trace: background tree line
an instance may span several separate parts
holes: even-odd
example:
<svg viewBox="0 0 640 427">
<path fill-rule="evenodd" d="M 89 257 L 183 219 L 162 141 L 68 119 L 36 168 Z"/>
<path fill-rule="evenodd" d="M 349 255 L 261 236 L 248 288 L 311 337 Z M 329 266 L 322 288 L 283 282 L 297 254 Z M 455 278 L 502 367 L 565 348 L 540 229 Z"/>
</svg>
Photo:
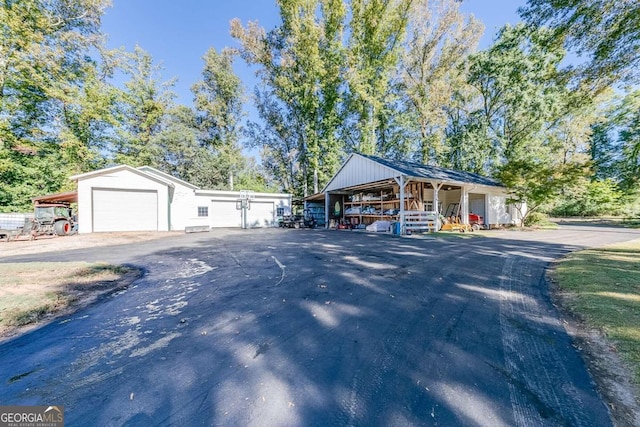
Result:
<svg viewBox="0 0 640 427">
<path fill-rule="evenodd" d="M 207 51 L 203 58 L 202 79 L 192 86 L 193 106 L 176 105 L 172 81 L 163 81 L 160 68 L 140 46 L 132 52 L 106 50 L 99 23 L 108 0 L 6 0 L 0 10 L 0 178 L 0 210 L 27 209 L 33 196 L 70 188 L 68 176 L 112 164 L 151 165 L 197 185 L 212 188 L 280 189 L 301 196 L 318 192 L 352 151 L 454 168 L 496 177 L 512 188 L 512 200 L 526 202 L 530 208 L 568 214 L 620 213 L 637 205 L 640 164 L 640 93 L 638 86 L 640 7 L 633 2 L 556 0 L 529 0 L 521 14 L 526 23 L 501 28 L 489 49 L 476 51 L 483 24 L 460 11 L 460 0 L 277 0 L 281 21 L 278 27 L 266 30 L 254 22 L 231 21 L 230 30 L 239 47 Z M 246 121 L 243 106 L 248 98 L 231 65 L 239 59 L 254 67 L 259 82 L 250 96 L 259 117 Z M 261 165 L 243 155 L 242 147 L 260 150 Z M 582 63 L 567 66 L 567 51 L 581 54 Z M 128 79 L 123 88 L 113 85 L 115 73 L 124 73 Z"/>
</svg>

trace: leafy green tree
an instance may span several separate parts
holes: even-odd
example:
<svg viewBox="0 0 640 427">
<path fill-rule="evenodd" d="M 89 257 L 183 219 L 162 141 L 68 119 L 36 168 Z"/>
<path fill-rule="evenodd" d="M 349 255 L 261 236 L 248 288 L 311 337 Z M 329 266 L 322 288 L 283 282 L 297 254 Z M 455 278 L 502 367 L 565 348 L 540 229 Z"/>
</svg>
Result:
<svg viewBox="0 0 640 427">
<path fill-rule="evenodd" d="M 262 163 L 268 175 L 273 177 L 284 190 L 300 196 L 304 194 L 306 176 L 303 172 L 301 166 L 304 160 L 301 155 L 298 122 L 293 112 L 288 109 L 274 96 L 265 88 L 263 91 L 257 90 L 255 95 L 258 114 L 262 119 L 262 123 L 249 122 L 246 131 L 248 139 L 247 145 L 252 148 L 261 150 Z"/>
<path fill-rule="evenodd" d="M 459 0 L 417 0 L 412 3 L 408 25 L 409 33 L 401 68 L 402 84 L 408 103 L 408 108 L 419 128 L 419 141 L 416 160 L 422 163 L 447 166 L 451 163 L 460 166 L 465 162 L 461 159 L 466 157 L 464 146 L 447 147 L 445 139 L 448 122 L 453 118 L 448 115 L 456 101 L 453 96 L 464 90 L 466 83 L 466 65 L 468 56 L 475 51 L 484 26 L 473 17 L 466 17 L 459 11 Z M 460 118 L 461 110 L 456 110 L 454 119 Z M 451 152 L 451 162 L 446 161 L 447 152 Z M 458 141 L 460 134 L 455 133 L 454 141 Z M 459 125 L 459 120 L 453 126 Z"/>
<path fill-rule="evenodd" d="M 558 69 L 558 65 L 565 55 L 561 45 L 551 45 L 549 41 L 550 33 L 544 30 L 537 30 L 530 34 L 522 24 L 515 27 L 506 26 L 501 30 L 495 43 L 489 49 L 474 56 L 470 67 L 469 82 L 478 92 L 482 99 L 482 112 L 493 142 L 502 162 L 540 154 L 546 149 L 541 132 L 565 114 L 571 106 L 569 102 L 575 102 Z"/>
<path fill-rule="evenodd" d="M 243 101 L 244 93 L 240 78 L 233 72 L 233 52 L 227 49 L 219 53 L 211 47 L 203 57 L 204 63 L 202 74 L 203 79 L 192 86 L 194 100 L 196 127 L 199 131 L 198 138 L 201 149 L 196 161 L 201 163 L 196 169 L 196 175 L 193 182 L 208 188 L 223 189 L 232 189 L 234 180 L 234 174 L 244 166 L 245 162 L 239 142 L 241 129 L 240 125 L 243 114 Z"/>
<path fill-rule="evenodd" d="M 167 112 L 163 119 L 162 129 L 155 138 L 160 153 L 157 162 L 158 169 L 198 186 L 202 184 L 197 178 L 197 174 L 202 172 L 197 167 L 200 158 L 212 156 L 211 151 L 200 145 L 196 114 L 192 108 L 182 105 L 176 105 Z"/>
<path fill-rule="evenodd" d="M 528 0 L 527 5 L 519 11 L 526 21 L 537 27 L 547 26 L 553 29 L 556 39 L 563 40 L 580 55 L 589 56 L 590 61 L 587 65 L 587 78 L 595 87 L 603 89 L 616 81 L 638 81 L 640 60 L 640 2 L 633 0 Z"/>
<path fill-rule="evenodd" d="M 458 100 L 457 95 L 452 102 L 446 109 L 448 121 L 445 131 L 445 142 L 446 152 L 442 154 L 440 165 L 458 170 L 467 171 L 484 175 L 492 173 L 492 169 L 497 163 L 497 157 L 496 150 L 490 135 L 489 128 L 481 111 L 473 108 L 473 102 L 469 100 Z"/>
<path fill-rule="evenodd" d="M 540 210 L 559 195 L 563 189 L 574 184 L 588 173 L 586 166 L 579 163 L 559 163 L 551 162 L 546 159 L 538 159 L 532 158 L 511 161 L 503 165 L 497 174 L 497 178 L 508 188 L 509 194 L 507 201 L 521 211 L 521 225 L 525 223 L 527 216 Z M 522 210 L 522 206 L 526 206 L 526 210 Z"/>
<path fill-rule="evenodd" d="M 137 45 L 129 56 L 129 60 L 125 70 L 131 78 L 125 84 L 125 88 L 121 103 L 121 111 L 122 117 L 118 137 L 114 144 L 114 160 L 118 163 L 126 164 L 136 167 L 145 165 L 156 166 L 158 161 L 162 154 L 156 140 L 162 129 L 163 119 L 173 104 L 175 94 L 171 89 L 175 83 L 174 79 L 162 83 L 161 66 L 154 64 L 152 56 Z"/>
<path fill-rule="evenodd" d="M 239 128 L 243 112 L 242 108 L 243 102 L 243 88 L 240 79 L 233 71 L 233 52 L 225 48 L 220 54 L 214 48 L 210 48 L 203 57 L 204 65 L 202 73 L 202 80 L 192 85 L 192 91 L 194 95 L 194 105 L 196 112 L 197 126 L 201 132 L 200 138 L 202 145 L 214 148 L 230 145 L 235 145 L 239 139 Z"/>
<path fill-rule="evenodd" d="M 617 179 L 620 175 L 618 166 L 619 164 L 619 157 L 620 151 L 617 140 L 614 136 L 614 131 L 611 121 L 603 118 L 592 125 L 592 133 L 590 139 L 589 151 L 592 163 L 593 175 L 593 180 L 602 180 L 610 178 Z"/>
<path fill-rule="evenodd" d="M 102 153 L 110 149 L 114 138 L 114 131 L 119 125 L 118 105 L 122 97 L 122 92 L 106 81 L 111 73 L 105 73 L 102 67 L 92 61 L 85 64 L 83 84 L 66 88 L 59 98 L 60 106 L 59 117 L 61 117 L 59 135 L 61 152 L 67 174 L 76 174 L 96 169 L 105 165 L 107 161 Z"/>
<path fill-rule="evenodd" d="M 264 147 L 271 159 L 280 163 L 270 167 L 285 187 L 307 194 L 310 190 L 315 192 L 329 179 L 338 167 L 342 152 L 342 147 L 338 139 L 338 133 L 342 119 L 339 111 L 341 92 L 344 51 L 342 41 L 346 11 L 343 0 L 282 0 L 278 2 L 282 24 L 268 33 L 253 22 L 244 29 L 238 20 L 232 21 L 232 33 L 242 44 L 241 55 L 246 62 L 261 66 L 257 73 L 262 80 L 255 96 L 259 113 L 264 123 L 262 128 L 254 124 L 249 129 L 250 138 L 262 138 L 255 142 Z"/>
<path fill-rule="evenodd" d="M 640 173 L 640 90 L 634 90 L 620 97 L 616 97 L 603 103 L 596 122 L 592 126 L 589 151 L 593 167 L 593 175 L 592 180 L 597 181 L 612 179 L 620 185 L 620 189 L 627 193 L 633 193 L 639 189 L 638 177 Z"/>
<path fill-rule="evenodd" d="M 81 164 L 87 159 L 82 154 L 92 150 L 82 142 L 69 140 L 65 112 L 69 95 L 82 86 L 91 73 L 91 66 L 87 64 L 87 58 L 102 51 L 102 35 L 100 31 L 100 19 L 109 2 L 105 0 L 26 0 L 22 1 L 5 1 L 0 4 L 0 177 L 0 204 L 3 210 L 28 209 L 31 204 L 30 197 L 60 190 L 66 181 L 66 176 L 82 168 Z"/>
<path fill-rule="evenodd" d="M 623 205 L 623 193 L 616 182 L 612 179 L 608 178 L 603 180 L 592 180 L 582 179 L 568 189 L 568 190 L 554 207 L 551 212 L 555 215 L 564 216 L 588 216 L 617 215 L 622 211 Z"/>
<path fill-rule="evenodd" d="M 636 192 L 640 191 L 640 90 L 636 90 L 626 95 L 615 118 L 615 122 L 619 127 L 619 137 L 622 149 L 621 168 L 621 184 L 623 188 L 629 192 Z"/>
<path fill-rule="evenodd" d="M 488 139 L 492 145 L 486 149 L 495 150 L 496 162 L 493 166 L 497 177 L 510 189 L 512 201 L 518 204 L 526 203 L 530 213 L 541 208 L 559 194 L 567 186 L 589 172 L 586 142 L 590 125 L 590 106 L 583 104 L 585 97 L 581 92 L 569 90 L 567 76 L 559 71 L 559 65 L 564 56 L 563 46 L 550 42 L 551 32 L 541 29 L 530 32 L 523 25 L 514 27 L 506 26 L 501 30 L 494 45 L 487 50 L 474 56 L 470 70 L 469 82 L 476 88 L 482 99 L 481 112 Z"/>
<path fill-rule="evenodd" d="M 347 111 L 351 119 L 349 125 L 353 130 L 348 136 L 350 149 L 367 154 L 376 154 L 380 152 L 381 132 L 385 123 L 389 121 L 388 115 L 394 114 L 396 105 L 393 93 L 393 79 L 402 54 L 402 43 L 406 33 L 411 7 L 411 0 L 351 0 L 349 36 L 347 47 L 347 65 L 346 79 L 348 86 Z"/>
</svg>

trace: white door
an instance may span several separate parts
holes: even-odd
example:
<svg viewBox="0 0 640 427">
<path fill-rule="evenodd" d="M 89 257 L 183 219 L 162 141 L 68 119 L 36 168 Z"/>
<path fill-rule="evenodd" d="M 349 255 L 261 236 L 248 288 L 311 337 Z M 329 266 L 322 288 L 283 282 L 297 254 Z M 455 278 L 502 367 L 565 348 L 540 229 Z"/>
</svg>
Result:
<svg viewBox="0 0 640 427">
<path fill-rule="evenodd" d="M 250 203 L 250 208 L 247 212 L 247 228 L 266 227 L 271 227 L 275 226 L 274 205 L 273 201 L 265 202 L 258 202 L 253 199 Z"/>
<path fill-rule="evenodd" d="M 477 214 L 481 216 L 486 219 L 485 204 L 485 194 L 469 194 L 469 213 Z"/>
<path fill-rule="evenodd" d="M 92 192 L 93 232 L 129 231 L 158 231 L 158 195 L 156 190 L 102 189 L 93 188 Z"/>
<path fill-rule="evenodd" d="M 219 227 L 241 227 L 241 211 L 236 209 L 236 201 L 226 201 L 212 200 L 212 209 L 209 215 L 212 228 Z"/>
</svg>

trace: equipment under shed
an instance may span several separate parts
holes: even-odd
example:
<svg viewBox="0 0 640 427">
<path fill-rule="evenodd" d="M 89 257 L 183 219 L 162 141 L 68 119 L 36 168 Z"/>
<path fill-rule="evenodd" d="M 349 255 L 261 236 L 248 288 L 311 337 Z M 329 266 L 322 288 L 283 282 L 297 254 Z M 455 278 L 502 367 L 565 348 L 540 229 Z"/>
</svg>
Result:
<svg viewBox="0 0 640 427">
<path fill-rule="evenodd" d="M 437 231 L 444 222 L 465 225 L 473 224 L 479 227 L 489 228 L 516 223 L 521 211 L 507 204 L 507 189 L 496 180 L 476 174 L 404 161 L 392 161 L 378 157 L 354 153 L 350 155 L 343 165 L 321 192 L 305 199 L 308 209 L 323 207 L 326 226 L 330 228 L 364 228 L 378 221 L 398 225 L 393 228 L 396 233 L 405 234 L 417 231 Z"/>
</svg>

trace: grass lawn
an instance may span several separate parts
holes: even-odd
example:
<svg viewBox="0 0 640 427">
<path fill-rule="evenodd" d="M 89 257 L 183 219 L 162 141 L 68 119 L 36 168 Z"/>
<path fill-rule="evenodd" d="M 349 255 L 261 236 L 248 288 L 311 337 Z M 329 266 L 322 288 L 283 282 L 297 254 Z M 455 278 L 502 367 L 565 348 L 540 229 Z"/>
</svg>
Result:
<svg viewBox="0 0 640 427">
<path fill-rule="evenodd" d="M 602 330 L 611 341 L 619 353 L 632 367 L 636 385 L 640 385 L 640 239 L 630 242 L 609 246 L 599 249 L 587 250 L 574 253 L 558 263 L 552 277 L 559 287 L 565 303 L 571 311 L 586 322 L 588 326 Z"/>
<path fill-rule="evenodd" d="M 99 263 L 73 262 L 63 262 L 61 263 L 12 263 L 2 264 L 2 274 L 0 274 L 0 332 L 21 326 L 36 322 L 47 315 L 65 309 L 71 304 L 81 299 L 99 292 L 105 291 L 117 286 L 118 281 L 128 275 L 138 274 L 131 269 Z"/>
</svg>

